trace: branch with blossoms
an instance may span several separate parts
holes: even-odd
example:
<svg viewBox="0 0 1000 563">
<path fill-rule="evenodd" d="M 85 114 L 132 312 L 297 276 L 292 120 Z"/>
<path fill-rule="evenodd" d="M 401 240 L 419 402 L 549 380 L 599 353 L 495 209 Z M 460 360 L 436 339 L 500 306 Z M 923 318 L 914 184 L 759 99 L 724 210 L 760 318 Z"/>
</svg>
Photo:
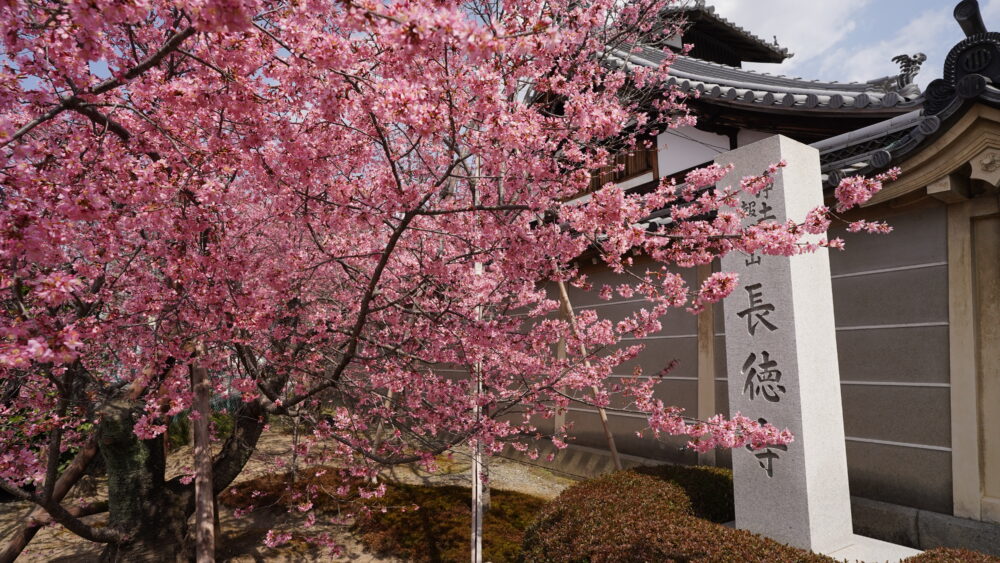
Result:
<svg viewBox="0 0 1000 563">
<path fill-rule="evenodd" d="M 630 197 L 613 186 L 599 192 L 576 213 L 584 217 L 613 213 L 616 219 L 634 227 L 633 235 L 642 230 L 651 231 L 652 236 L 670 240 L 672 245 L 643 247 L 680 265 L 691 266 L 708 263 L 728 252 L 760 253 L 785 256 L 814 251 L 820 247 L 844 248 L 841 240 L 802 241 L 803 235 L 822 235 L 829 230 L 833 217 L 825 206 L 815 209 L 801 222 L 780 223 L 763 221 L 745 228 L 739 228 L 746 215 L 739 204 L 739 192 L 754 196 L 773 185 L 774 176 L 786 165 L 781 161 L 760 175 L 740 179 L 738 192 L 728 187 L 717 188 L 728 171 L 726 167 L 713 166 L 689 173 L 684 184 L 664 183 L 652 198 L 654 204 L 669 209 L 670 225 L 649 229 L 640 226 L 652 215 L 664 215 L 660 209 L 643 206 L 646 198 Z M 655 306 L 651 312 L 642 309 L 619 322 L 616 329 L 621 335 L 640 337 L 660 329 L 657 319 L 668 309 L 690 303 L 686 310 L 694 314 L 730 295 L 737 285 L 736 275 L 725 272 L 714 273 L 705 280 L 697 292 L 690 292 L 682 278 L 663 269 L 638 273 L 630 270 L 632 245 L 613 240 L 601 233 L 583 233 L 605 262 L 619 266 L 617 270 L 633 282 L 614 289 L 606 284 L 600 291 L 601 300 L 610 300 L 614 291 L 624 298 L 631 298 L 638 293 Z M 635 411 L 623 408 L 623 412 L 650 413 L 655 433 L 693 436 L 690 447 L 703 451 L 718 447 L 743 446 L 762 447 L 792 439 L 788 432 L 761 425 L 737 415 L 730 422 L 718 417 L 703 421 L 685 417 L 677 408 L 667 408 L 653 398 L 651 380 L 627 391 L 634 396 Z M 873 178 L 853 177 L 843 180 L 835 191 L 839 212 L 862 205 L 881 189 L 883 182 L 895 180 L 899 171 L 894 169 Z M 849 231 L 890 232 L 889 226 L 862 221 L 846 222 Z M 570 400 L 610 410 L 607 401 L 588 401 L 581 396 L 565 397 Z M 578 285 L 587 286 L 581 276 L 576 281 Z"/>
<path fill-rule="evenodd" d="M 718 418 L 702 421 L 683 416 L 677 409 L 668 408 L 652 398 L 651 386 L 646 385 L 630 390 L 635 397 L 635 404 L 655 422 L 654 431 L 692 436 L 691 446 L 703 450 L 715 447 L 731 447 L 735 444 L 761 447 L 791 439 L 788 433 L 747 420 L 725 421 Z M 651 277 L 660 279 L 658 284 L 649 284 L 650 279 L 624 270 L 635 279 L 648 284 L 640 288 L 651 301 L 660 303 L 660 308 L 651 313 L 639 312 L 633 318 L 621 321 L 616 329 L 620 335 L 640 336 L 658 328 L 656 319 L 670 308 L 682 306 L 690 300 L 689 311 L 696 313 L 708 303 L 717 302 L 729 294 L 735 286 L 735 279 L 727 273 L 717 273 L 710 277 L 696 293 L 688 291 L 679 277 L 657 273 Z M 756 225 L 744 232 L 706 236 L 708 240 L 747 245 L 755 252 L 761 249 L 770 253 L 808 252 L 817 246 L 795 240 L 804 231 L 817 235 L 816 228 L 804 229 L 802 224 L 790 223 L 783 225 Z M 577 365 L 568 365 L 560 375 L 545 386 L 525 393 L 506 404 L 507 408 L 494 410 L 496 414 L 511 414 L 513 405 L 521 405 L 545 393 L 597 407 L 608 408 L 606 401 L 591 401 L 564 393 L 560 389 L 578 368 L 598 358 L 596 351 L 576 359 Z M 682 195 L 679 200 L 696 203 L 676 213 L 679 222 L 687 220 L 685 214 L 704 215 L 717 210 L 724 204 L 733 205 L 732 193 L 724 190 L 713 202 L 703 191 L 698 198 Z M 769 187 L 772 178 L 783 165 L 779 164 L 761 176 L 743 179 L 740 189 L 751 195 Z M 870 194 L 874 194 L 888 175 L 863 184 Z M 710 172 L 698 181 L 717 184 L 722 177 Z M 769 233 L 777 238 L 782 244 L 760 242 L 761 233 Z M 419 435 L 394 419 L 388 426 L 405 429 L 411 437 Z M 682 193 L 696 194 L 700 189 L 690 181 Z M 454 433 L 456 444 L 475 433 Z M 634 287 L 618 289 L 624 297 L 631 297 Z M 563 443 L 565 436 L 552 435 L 555 441 Z M 610 288 L 604 288 L 602 297 L 609 298 Z M 390 403 L 398 403 L 400 399 L 382 398 Z M 362 451 L 361 442 L 355 441 L 354 446 Z M 599 245 L 601 241 L 591 238 L 591 244 Z M 675 240 L 691 238 L 674 235 Z M 522 379 L 526 389 L 531 388 L 527 381 Z M 516 440 L 518 433 L 506 436 Z M 494 442 L 503 444 L 507 439 Z M 534 414 L 541 412 L 526 410 Z"/>
<path fill-rule="evenodd" d="M 713 190 L 725 171 L 712 167 L 641 196 L 606 186 L 584 204 L 571 203 L 615 151 L 635 149 L 644 137 L 691 122 L 678 91 L 666 85 L 671 54 L 660 68 L 631 68 L 626 59 L 635 46 L 658 47 L 677 30 L 661 19 L 667 0 L 561 2 L 283 2 L 271 0 L 53 3 L 31 1 L 0 5 L 4 58 L 0 73 L 0 179 L 4 204 L 0 217 L 0 377 L 3 411 L 19 421 L 0 426 L 0 479 L 24 492 L 34 487 L 41 512 L 88 537 L 99 537 L 59 512 L 68 492 L 96 453 L 88 446 L 99 433 L 109 477 L 122 477 L 120 460 L 141 451 L 144 461 L 131 467 L 141 478 L 110 478 L 108 535 L 107 558 L 142 559 L 142 550 L 183 544 L 193 488 L 181 478 L 166 479 L 158 468 L 170 422 L 191 412 L 191 367 L 207 370 L 216 398 L 230 401 L 234 423 L 212 463 L 213 486 L 219 491 L 239 475 L 272 417 L 295 417 L 311 432 L 295 449 L 301 463 L 333 462 L 348 472 L 370 476 L 382 465 L 416 460 L 430 466 L 436 453 L 473 439 L 495 453 L 508 444 L 528 450 L 533 436 L 562 441 L 566 431 L 542 427 L 572 397 L 597 389 L 595 405 L 623 393 L 660 431 L 687 435 L 694 446 L 779 443 L 782 432 L 739 420 L 697 422 L 656 401 L 650 382 L 608 383 L 615 367 L 636 357 L 640 349 L 622 342 L 658 330 L 673 308 L 698 308 L 727 296 L 735 281 L 719 274 L 693 290 L 666 267 L 700 265 L 731 251 L 797 252 L 826 216 L 815 214 L 808 225 L 759 225 L 741 230 L 739 215 L 725 211 L 740 190 Z M 613 270 L 631 275 L 635 254 L 663 263 L 616 290 L 646 296 L 653 306 L 617 322 L 581 311 L 576 329 L 556 317 L 559 305 L 544 289 L 556 280 L 583 286 L 577 264 L 595 251 Z M 851 201 L 876 188 L 862 181 L 840 190 Z M 467 377 L 475 365 L 485 387 L 477 392 Z M 571 351 L 561 360 L 550 350 L 563 340 Z M 75 450 L 73 471 L 60 465 Z M 671 221 L 645 225 L 656 214 Z"/>
</svg>

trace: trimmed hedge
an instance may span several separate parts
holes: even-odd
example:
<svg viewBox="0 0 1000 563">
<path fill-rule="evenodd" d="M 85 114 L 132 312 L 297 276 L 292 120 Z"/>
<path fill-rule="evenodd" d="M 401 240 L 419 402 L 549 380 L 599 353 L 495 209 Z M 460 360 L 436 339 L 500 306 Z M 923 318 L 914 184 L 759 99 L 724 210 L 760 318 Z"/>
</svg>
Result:
<svg viewBox="0 0 1000 563">
<path fill-rule="evenodd" d="M 644 466 L 635 468 L 636 472 L 671 482 L 682 488 L 689 498 L 695 516 L 718 523 L 725 523 L 735 520 L 733 481 L 732 471 L 722 467 L 699 466 L 659 465 L 661 466 Z"/>
<path fill-rule="evenodd" d="M 540 516 L 526 531 L 521 560 L 527 562 L 573 562 L 610 563 L 716 561 L 766 562 L 770 563 L 815 562 L 833 563 L 833 559 L 784 545 L 744 531 L 732 529 L 695 517 L 691 501 L 680 486 L 655 476 L 629 469 L 573 485 L 543 509 Z"/>
<path fill-rule="evenodd" d="M 538 519 L 526 530 L 522 557 L 524 561 L 576 561 L 591 558 L 595 561 L 637 561 L 632 551 L 648 544 L 648 531 L 658 528 L 658 524 L 692 512 L 689 499 L 680 487 L 650 476 L 624 470 L 576 484 L 565 490 L 541 512 Z"/>
<path fill-rule="evenodd" d="M 985 554 L 962 549 L 946 548 L 937 548 L 926 551 L 919 555 L 905 559 L 903 563 L 1000 563 L 1000 557 L 997 557 Z"/>
</svg>

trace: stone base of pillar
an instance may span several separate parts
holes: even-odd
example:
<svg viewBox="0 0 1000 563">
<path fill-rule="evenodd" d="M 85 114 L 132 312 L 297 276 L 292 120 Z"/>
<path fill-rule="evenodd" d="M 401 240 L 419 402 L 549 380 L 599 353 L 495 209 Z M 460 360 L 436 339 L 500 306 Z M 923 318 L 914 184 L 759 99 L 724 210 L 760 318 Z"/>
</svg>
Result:
<svg viewBox="0 0 1000 563">
<path fill-rule="evenodd" d="M 839 560 L 853 562 L 857 561 L 868 563 L 897 563 L 905 559 L 923 553 L 918 550 L 854 534 L 853 539 L 854 543 L 846 547 L 824 554 Z"/>
</svg>

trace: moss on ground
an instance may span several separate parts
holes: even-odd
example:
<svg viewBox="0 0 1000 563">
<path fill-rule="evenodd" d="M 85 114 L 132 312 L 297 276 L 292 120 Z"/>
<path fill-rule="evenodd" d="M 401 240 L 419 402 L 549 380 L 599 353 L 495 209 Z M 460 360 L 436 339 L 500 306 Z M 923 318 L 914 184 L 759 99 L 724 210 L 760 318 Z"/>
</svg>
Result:
<svg viewBox="0 0 1000 563">
<path fill-rule="evenodd" d="M 434 486 L 394 484 L 389 486 L 384 496 L 369 503 L 372 513 L 358 518 L 354 528 L 360 541 L 375 552 L 421 562 L 460 561 L 468 558 L 471 533 L 470 488 L 454 486 Z M 496 563 L 518 561 L 524 532 L 546 502 L 542 499 L 511 491 L 491 490 L 492 507 L 484 519 L 483 558 Z M 408 506 L 419 506 L 417 510 L 399 510 Z"/>
<path fill-rule="evenodd" d="M 325 516 L 356 513 L 351 530 L 359 541 L 373 552 L 410 561 L 425 562 L 461 561 L 468 558 L 471 532 L 470 489 L 466 487 L 400 484 L 387 482 L 383 497 L 364 499 L 353 493 L 342 497 L 335 492 L 346 484 L 354 491 L 365 484 L 357 480 L 344 479 L 336 468 L 324 467 L 301 471 L 294 487 L 289 488 L 289 474 L 269 474 L 232 487 L 219 496 L 224 505 L 235 508 L 251 505 L 259 509 L 274 507 L 289 509 L 304 503 L 308 491 L 314 491 L 311 501 L 318 512 Z M 518 561 L 524 532 L 547 502 L 543 499 L 511 491 L 491 490 L 492 507 L 484 520 L 484 559 L 497 563 Z"/>
</svg>

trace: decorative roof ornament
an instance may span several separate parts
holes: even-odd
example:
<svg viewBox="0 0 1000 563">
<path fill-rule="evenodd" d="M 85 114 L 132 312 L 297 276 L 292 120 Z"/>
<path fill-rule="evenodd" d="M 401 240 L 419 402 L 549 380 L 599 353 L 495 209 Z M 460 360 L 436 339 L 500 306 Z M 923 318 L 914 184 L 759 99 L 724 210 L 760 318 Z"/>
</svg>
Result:
<svg viewBox="0 0 1000 563">
<path fill-rule="evenodd" d="M 977 0 L 962 0 L 956 7 L 954 11 L 954 16 L 965 33 L 968 38 L 974 35 L 987 33 L 987 29 L 981 14 L 980 8 Z"/>
<path fill-rule="evenodd" d="M 1000 33 L 988 31 L 976 0 L 963 0 L 957 4 L 953 15 L 967 37 L 951 49 L 945 60 L 942 78 L 932 81 L 924 93 L 923 108 L 875 125 L 812 144 L 821 152 L 822 169 L 828 186 L 833 187 L 845 176 L 874 174 L 892 165 L 928 144 L 940 131 L 945 130 L 947 121 L 956 118 L 973 102 L 1000 108 Z M 973 178 L 983 180 L 995 186 L 1000 184 L 1000 151 L 987 150 L 971 160 Z M 911 70 L 915 72 L 914 57 L 901 56 L 893 59 L 901 65 L 901 80 Z M 870 84 L 881 89 L 885 78 Z"/>
<path fill-rule="evenodd" d="M 945 60 L 943 78 L 931 82 L 926 91 L 925 114 L 932 115 L 951 113 L 960 105 L 966 101 L 984 96 L 992 101 L 1000 95 L 1000 91 L 993 85 L 1000 85 L 1000 33 L 988 31 L 982 17 L 978 0 L 961 0 L 954 10 L 954 17 L 965 33 L 966 38 L 952 48 Z"/>
<path fill-rule="evenodd" d="M 915 78 L 921 70 L 922 63 L 927 60 L 927 56 L 923 53 L 917 53 L 911 56 L 904 54 L 898 55 L 891 60 L 900 66 L 900 73 L 896 80 L 897 89 L 901 90 L 913 84 Z"/>
<path fill-rule="evenodd" d="M 924 53 L 917 53 L 911 56 L 904 54 L 898 55 L 890 60 L 900 66 L 900 71 L 898 75 L 891 75 L 868 81 L 873 90 L 886 93 L 891 92 L 896 92 L 905 97 L 914 97 L 920 94 L 919 87 L 913 82 L 927 58 Z"/>
</svg>

